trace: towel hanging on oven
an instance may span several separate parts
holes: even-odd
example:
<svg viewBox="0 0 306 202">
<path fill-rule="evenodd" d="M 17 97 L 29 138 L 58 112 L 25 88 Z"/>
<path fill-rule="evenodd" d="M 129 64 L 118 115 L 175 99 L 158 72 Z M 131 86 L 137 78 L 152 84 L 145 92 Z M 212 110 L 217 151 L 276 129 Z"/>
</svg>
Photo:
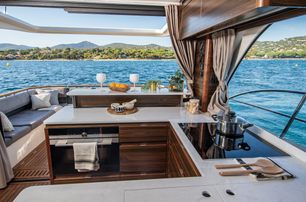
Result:
<svg viewBox="0 0 306 202">
<path fill-rule="evenodd" d="M 75 165 L 75 169 L 79 171 L 77 172 L 83 172 L 96 171 L 100 169 L 99 160 L 98 149 L 97 142 L 84 142 L 82 143 L 73 143 L 74 159 Z"/>
</svg>

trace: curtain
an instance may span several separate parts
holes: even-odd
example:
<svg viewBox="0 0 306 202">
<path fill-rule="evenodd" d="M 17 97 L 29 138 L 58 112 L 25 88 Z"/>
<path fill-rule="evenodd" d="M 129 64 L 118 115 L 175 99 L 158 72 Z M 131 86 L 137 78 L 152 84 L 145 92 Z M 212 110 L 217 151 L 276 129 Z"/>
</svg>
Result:
<svg viewBox="0 0 306 202">
<path fill-rule="evenodd" d="M 169 5 L 165 7 L 166 16 L 169 34 L 172 42 L 173 47 L 176 57 L 178 64 L 187 80 L 187 86 L 191 93 L 192 98 L 193 96 L 193 87 L 194 71 L 196 52 L 196 47 L 197 43 L 196 41 L 188 40 L 179 40 L 179 27 L 180 19 L 178 6 L 174 5 Z"/>
<path fill-rule="evenodd" d="M 236 37 L 235 30 L 229 29 L 212 34 L 213 48 L 213 66 L 214 72 L 217 78 L 219 83 L 216 90 L 213 95 L 208 106 L 208 110 L 211 114 L 215 114 L 222 115 L 228 107 L 228 88 L 227 83 L 230 78 L 233 71 L 234 66 L 231 65 L 234 51 L 234 46 Z"/>
<path fill-rule="evenodd" d="M 1 189 L 6 187 L 8 182 L 14 177 L 13 172 L 8 156 L 5 143 L 3 137 L 2 132 L 0 132 L 0 189 Z"/>
</svg>

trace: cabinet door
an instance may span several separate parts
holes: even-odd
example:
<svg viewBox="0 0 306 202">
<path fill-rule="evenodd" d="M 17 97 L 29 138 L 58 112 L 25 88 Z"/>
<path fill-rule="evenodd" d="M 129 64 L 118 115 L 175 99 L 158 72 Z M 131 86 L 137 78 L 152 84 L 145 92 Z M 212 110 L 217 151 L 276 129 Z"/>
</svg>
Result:
<svg viewBox="0 0 306 202">
<path fill-rule="evenodd" d="M 120 144 L 120 171 L 123 172 L 166 172 L 167 154 L 167 143 L 131 143 L 129 144 Z"/>
<path fill-rule="evenodd" d="M 149 124 L 132 124 L 120 125 L 120 129 L 119 133 L 120 143 L 140 143 L 159 142 L 165 142 L 167 141 L 168 131 L 168 124 L 164 123 L 151 123 Z"/>
<path fill-rule="evenodd" d="M 176 158 L 170 157 L 169 158 L 169 162 L 171 161 L 175 162 L 175 163 L 179 169 L 178 172 L 182 178 L 183 177 L 200 176 L 200 174 L 198 170 L 194 164 L 188 153 L 185 149 L 183 145 L 175 133 L 171 127 L 171 129 L 169 133 L 169 152 L 170 150 L 173 152 L 173 156 Z M 168 166 L 172 166 L 170 165 L 168 164 Z"/>
</svg>

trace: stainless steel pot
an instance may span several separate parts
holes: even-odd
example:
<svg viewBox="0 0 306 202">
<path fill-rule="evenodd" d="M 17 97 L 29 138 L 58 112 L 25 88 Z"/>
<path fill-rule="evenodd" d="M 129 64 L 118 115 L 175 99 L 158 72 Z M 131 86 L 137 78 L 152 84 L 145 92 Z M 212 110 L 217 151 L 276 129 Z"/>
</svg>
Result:
<svg viewBox="0 0 306 202">
<path fill-rule="evenodd" d="M 247 151 L 250 150 L 250 146 L 246 143 L 244 141 L 244 136 L 242 135 L 230 136 L 219 133 L 216 133 L 214 139 L 214 144 L 218 147 L 227 151 L 235 150 L 239 150 L 242 149 Z"/>
<path fill-rule="evenodd" d="M 225 135 L 229 135 L 236 136 L 243 135 L 246 129 L 253 126 L 253 124 L 247 123 L 244 119 L 240 118 L 237 118 L 234 112 L 230 111 L 228 111 L 222 116 L 212 115 L 212 118 L 216 121 L 217 121 L 216 127 L 217 131 Z"/>
</svg>

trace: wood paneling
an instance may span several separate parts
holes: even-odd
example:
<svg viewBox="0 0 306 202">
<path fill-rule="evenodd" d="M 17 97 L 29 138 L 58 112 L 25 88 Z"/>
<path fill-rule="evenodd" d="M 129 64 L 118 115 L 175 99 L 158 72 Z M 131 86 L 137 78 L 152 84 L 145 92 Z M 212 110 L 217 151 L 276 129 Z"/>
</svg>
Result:
<svg viewBox="0 0 306 202">
<path fill-rule="evenodd" d="M 257 0 L 257 5 L 258 7 L 269 6 L 277 6 L 294 7 L 306 7 L 306 1 L 302 0 Z"/>
<path fill-rule="evenodd" d="M 203 81 L 202 86 L 203 84 L 202 90 L 203 88 L 202 95 L 202 100 L 201 104 L 202 104 L 201 108 L 203 112 L 207 112 L 207 108 L 212 96 L 216 89 L 218 84 L 218 81 L 215 75 L 213 68 L 213 45 L 212 40 L 210 36 L 207 36 L 205 42 L 205 47 L 204 66 Z"/>
<path fill-rule="evenodd" d="M 121 124 L 119 128 L 119 135 L 120 143 L 138 143 L 157 142 L 165 142 L 167 141 L 168 131 L 168 124 L 166 123 L 152 123 L 148 124 Z"/>
<path fill-rule="evenodd" d="M 75 106 L 79 108 L 82 107 L 108 107 L 113 103 L 121 103 L 130 101 L 134 99 L 137 99 L 137 103 L 134 105 L 137 107 L 173 107 L 180 106 L 181 102 L 182 96 L 178 95 L 142 95 L 144 96 L 139 95 L 135 96 L 129 95 L 119 96 L 121 95 L 112 96 L 109 95 L 105 96 L 79 96 L 75 97 Z"/>
<path fill-rule="evenodd" d="M 169 130 L 168 153 L 168 177 L 183 177 L 200 176 L 200 173 L 196 167 L 188 153 L 176 134 L 172 128 Z"/>
<path fill-rule="evenodd" d="M 167 143 L 130 143 L 128 144 L 120 144 L 120 172 L 138 172 L 142 173 L 151 172 L 161 172 L 166 173 L 167 151 Z"/>
<path fill-rule="evenodd" d="M 237 0 L 233 1 L 223 0 L 193 0 L 185 3 L 180 9 L 181 13 L 180 36 L 181 39 L 194 38 L 199 38 L 214 32 L 224 29 L 230 28 L 262 18 L 269 17 L 280 12 L 286 12 L 291 9 L 306 7 L 306 2 L 297 0 Z"/>
<path fill-rule="evenodd" d="M 152 173 L 157 172 L 162 173 L 166 173 L 167 157 L 167 144 L 169 123 L 147 123 L 145 124 L 121 124 L 119 128 L 120 152 L 120 173 L 131 173 L 135 172 L 142 173 Z"/>
<path fill-rule="evenodd" d="M 200 42 L 199 40 L 199 45 L 197 46 L 196 55 L 196 60 L 194 72 L 194 96 L 200 100 L 200 104 L 202 101 L 203 84 L 204 64 L 204 60 L 205 44 L 205 40 L 201 40 Z M 200 106 L 201 108 L 201 103 Z"/>
</svg>

